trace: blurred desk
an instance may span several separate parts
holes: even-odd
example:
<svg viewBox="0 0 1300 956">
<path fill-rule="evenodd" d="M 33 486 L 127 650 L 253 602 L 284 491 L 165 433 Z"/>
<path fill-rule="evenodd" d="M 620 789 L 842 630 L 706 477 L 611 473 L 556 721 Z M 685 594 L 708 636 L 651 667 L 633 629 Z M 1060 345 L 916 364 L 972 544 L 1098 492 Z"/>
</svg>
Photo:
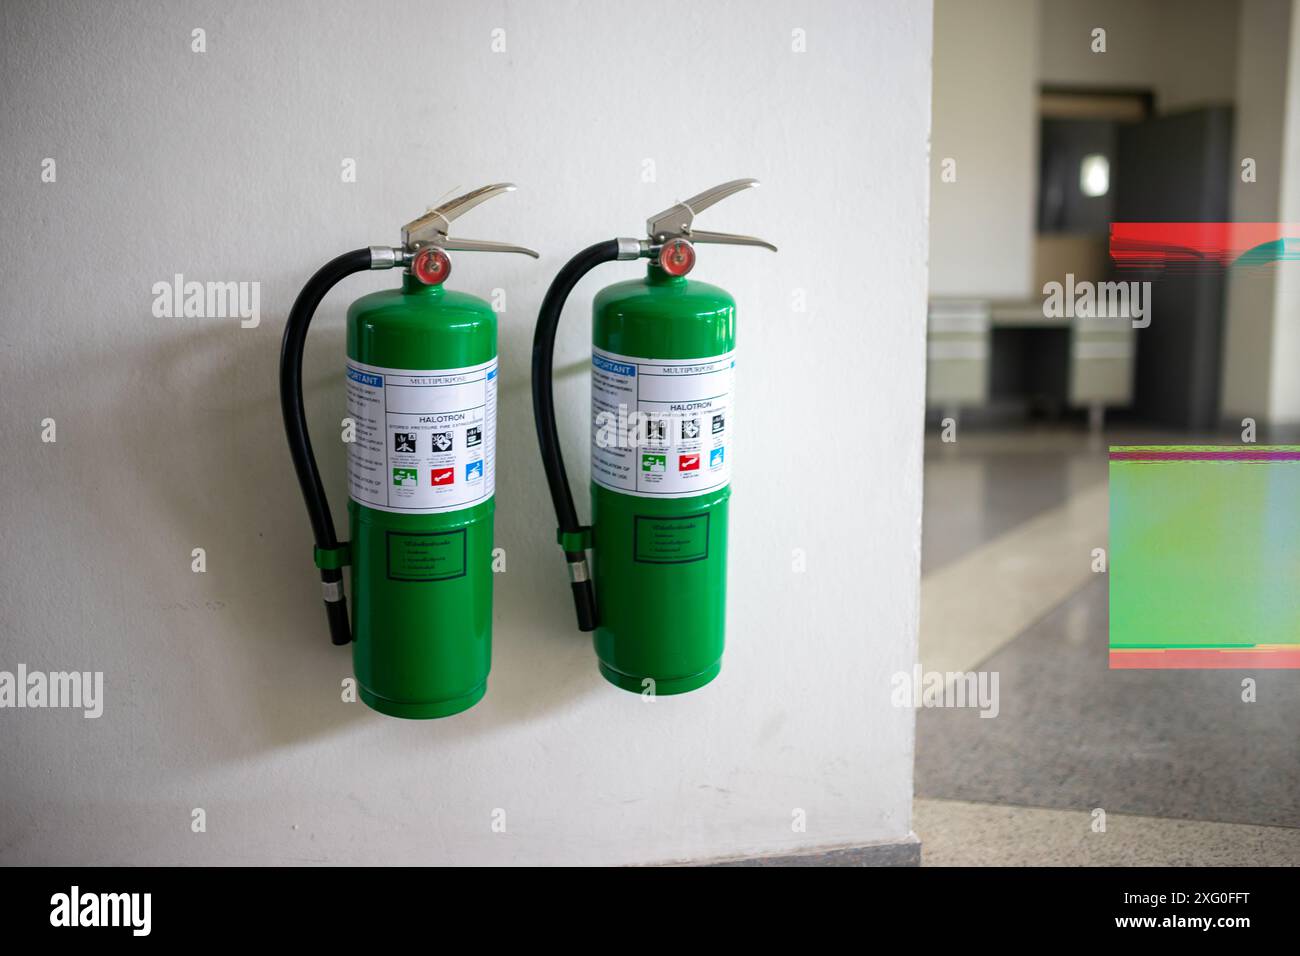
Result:
<svg viewBox="0 0 1300 956">
<path fill-rule="evenodd" d="M 927 403 L 955 419 L 961 408 L 982 407 L 990 403 L 997 330 L 1066 331 L 1069 347 L 1054 376 L 1051 368 L 1030 370 L 1063 380 L 1054 383 L 1068 406 L 1088 409 L 1092 426 L 1100 427 L 1106 407 L 1124 407 L 1132 402 L 1135 342 L 1130 318 L 1056 317 L 1045 315 L 1041 299 L 1015 301 L 937 298 L 930 300 L 927 355 Z"/>
</svg>

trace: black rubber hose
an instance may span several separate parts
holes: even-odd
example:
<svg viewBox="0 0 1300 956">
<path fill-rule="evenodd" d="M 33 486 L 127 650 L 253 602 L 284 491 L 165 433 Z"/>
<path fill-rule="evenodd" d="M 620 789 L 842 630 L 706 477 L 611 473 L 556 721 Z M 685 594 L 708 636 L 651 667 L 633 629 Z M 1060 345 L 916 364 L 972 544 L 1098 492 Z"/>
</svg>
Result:
<svg viewBox="0 0 1300 956">
<path fill-rule="evenodd" d="M 289 314 L 283 338 L 280 365 L 280 396 L 288 446 L 310 518 L 316 545 L 321 550 L 337 549 L 339 544 L 329 506 L 309 439 L 302 393 L 302 362 L 306 334 L 317 307 L 331 288 L 348 275 L 371 269 L 372 257 L 369 247 L 346 253 L 332 260 L 313 275 L 299 294 Z M 321 580 L 325 586 L 325 605 L 332 643 L 339 646 L 351 643 L 350 623 L 342 583 L 342 568 L 320 569 Z"/>
<path fill-rule="evenodd" d="M 600 263 L 617 260 L 619 256 L 619 240 L 609 240 L 591 246 L 574 256 L 559 272 L 546 293 L 538 316 L 532 352 L 532 387 L 535 421 L 540 451 L 560 531 L 577 534 L 581 529 L 562 457 L 555 416 L 553 393 L 553 353 L 557 326 L 567 297 L 580 279 Z M 580 631 L 587 632 L 597 629 L 598 617 L 593 583 L 587 571 L 585 551 L 565 550 L 565 557 L 571 568 L 581 567 L 581 579 L 570 579 Z"/>
</svg>

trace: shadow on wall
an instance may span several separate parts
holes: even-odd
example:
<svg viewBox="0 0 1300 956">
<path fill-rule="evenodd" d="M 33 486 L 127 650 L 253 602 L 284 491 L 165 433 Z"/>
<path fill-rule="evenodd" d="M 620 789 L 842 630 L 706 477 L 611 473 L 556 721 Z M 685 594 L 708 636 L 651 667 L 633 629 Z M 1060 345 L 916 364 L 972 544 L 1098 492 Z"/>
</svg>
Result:
<svg viewBox="0 0 1300 956">
<path fill-rule="evenodd" d="M 148 389 L 168 404 L 155 415 L 135 416 L 133 394 L 91 411 L 96 434 L 121 434 L 141 492 L 158 512 L 157 522 L 206 550 L 207 573 L 198 575 L 187 600 L 148 605 L 172 622 L 171 646 L 157 650 L 164 657 L 186 657 L 179 679 L 186 683 L 179 706 L 195 717 L 192 732 L 214 738 L 201 741 L 207 761 L 241 757 L 389 719 L 341 698 L 343 680 L 351 675 L 351 654 L 330 644 L 311 554 L 313 539 L 284 439 L 278 392 L 279 342 L 286 314 L 264 314 L 258 329 L 238 329 L 235 319 L 186 321 L 212 323 L 147 340 L 147 351 L 125 361 L 153 379 Z M 420 740 L 437 741 L 449 732 L 460 742 L 536 716 L 588 693 L 609 689 L 598 676 L 588 636 L 577 632 L 533 432 L 526 352 L 519 361 L 503 365 L 499 420 L 496 544 L 506 550 L 506 572 L 495 575 L 493 668 L 485 701 L 463 714 L 435 722 L 404 722 Z M 346 411 L 342 367 L 345 350 L 343 321 L 337 306 L 319 311 L 308 341 L 303 386 L 313 442 L 341 539 L 347 537 L 346 453 L 339 424 Z M 106 532 L 133 550 L 156 551 L 160 542 L 144 529 L 106 509 L 99 515 Z M 204 734 L 205 721 L 221 722 L 223 733 Z M 219 648 L 194 648 L 193 641 L 219 641 Z M 586 474 L 574 451 L 574 472 Z"/>
</svg>

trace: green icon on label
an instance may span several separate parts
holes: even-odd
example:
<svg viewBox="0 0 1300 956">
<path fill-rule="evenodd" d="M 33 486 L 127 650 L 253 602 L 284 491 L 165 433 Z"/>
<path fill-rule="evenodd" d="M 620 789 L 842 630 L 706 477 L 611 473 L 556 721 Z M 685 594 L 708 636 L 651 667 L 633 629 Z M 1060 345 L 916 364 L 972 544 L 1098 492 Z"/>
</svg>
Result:
<svg viewBox="0 0 1300 956">
<path fill-rule="evenodd" d="M 410 468 L 394 468 L 392 472 L 393 485 L 401 487 L 418 487 L 418 469 Z"/>
<path fill-rule="evenodd" d="M 662 454 L 642 454 L 642 471 L 652 473 L 662 473 L 666 472 L 666 455 Z"/>
</svg>

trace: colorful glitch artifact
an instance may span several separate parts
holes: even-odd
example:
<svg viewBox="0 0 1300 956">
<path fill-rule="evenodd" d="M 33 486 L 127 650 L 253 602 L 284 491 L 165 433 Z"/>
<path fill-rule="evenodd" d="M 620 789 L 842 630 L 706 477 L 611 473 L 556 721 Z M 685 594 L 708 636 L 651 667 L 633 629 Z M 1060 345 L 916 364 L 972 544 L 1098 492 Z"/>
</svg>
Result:
<svg viewBox="0 0 1300 956">
<path fill-rule="evenodd" d="M 1300 445 L 1292 446 L 1111 446 L 1109 457 L 1110 521 L 1109 584 L 1110 668 L 1300 668 Z"/>
</svg>

